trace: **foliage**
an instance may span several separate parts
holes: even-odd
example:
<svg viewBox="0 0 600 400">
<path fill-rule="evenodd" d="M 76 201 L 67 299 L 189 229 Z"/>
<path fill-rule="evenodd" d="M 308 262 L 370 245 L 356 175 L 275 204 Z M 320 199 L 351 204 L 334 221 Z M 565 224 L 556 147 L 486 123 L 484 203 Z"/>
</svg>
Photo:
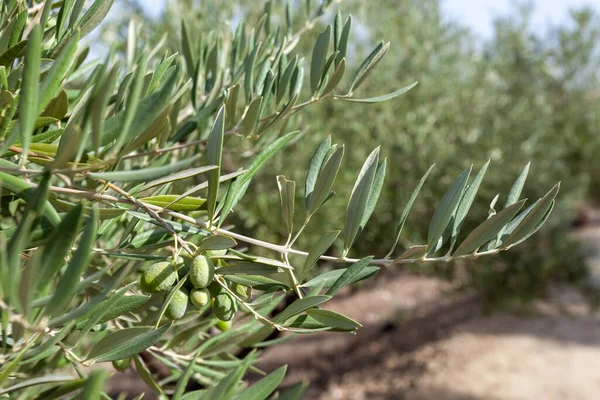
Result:
<svg viewBox="0 0 600 400">
<path fill-rule="evenodd" d="M 177 54 L 165 50 L 166 40 L 153 45 L 140 42 L 136 22 L 130 23 L 124 56 L 117 50 L 91 62 L 82 41 L 106 16 L 112 0 L 27 2 L 10 0 L 0 8 L 0 46 L 2 103 L 0 176 L 2 215 L 0 236 L 1 344 L 0 394 L 25 398 L 53 398 L 76 393 L 83 399 L 106 397 L 102 392 L 107 370 L 85 367 L 113 362 L 118 371 L 133 367 L 150 388 L 164 398 L 265 399 L 275 392 L 286 371 L 279 368 L 248 388 L 242 379 L 259 358 L 255 350 L 275 343 L 266 339 L 275 331 L 303 334 L 325 331 L 354 332 L 361 324 L 326 308 L 326 302 L 347 285 L 373 276 L 381 267 L 474 258 L 498 253 L 524 242 L 542 226 L 554 207 L 559 183 L 534 202 L 520 199 L 529 166 L 518 176 L 503 207 L 493 205 L 474 230 L 464 224 L 489 164 L 464 170 L 439 197 L 424 243 L 399 252 L 391 245 L 387 256 L 351 258 L 383 191 L 387 162 L 378 146 L 370 149 L 359 172 L 342 165 L 343 154 L 361 154 L 365 144 L 346 146 L 318 133 L 319 143 L 305 172 L 304 201 L 297 202 L 295 181 L 277 176 L 283 235 L 276 244 L 240 233 L 228 217 L 238 214 L 254 200 L 246 193 L 264 168 L 278 153 L 290 154 L 288 146 L 300 145 L 309 135 L 290 128 L 303 108 L 328 99 L 344 104 L 390 100 L 412 88 L 412 84 L 367 96 L 361 93 L 390 47 L 382 42 L 359 63 L 346 62 L 352 20 L 335 13 L 333 23 L 317 33 L 304 64 L 295 47 L 332 5 L 330 0 L 318 5 L 308 0 L 301 8 L 286 7 L 278 19 L 272 2 L 266 2 L 259 22 L 198 34 L 194 24 L 181 20 Z M 311 221 L 340 213 L 339 229 L 310 234 L 308 252 L 293 247 Z M 403 210 L 392 239 L 398 241 L 421 184 Z M 315 265 L 324 261 L 346 267 L 321 274 Z M 335 183 L 337 173 L 354 176 L 353 188 Z M 279 391 L 279 398 L 300 398 L 302 387 Z M 168 370 L 168 376 L 158 377 L 155 361 Z M 329 207 L 343 197 L 345 212 Z M 340 251 L 326 254 L 337 240 Z"/>
<path fill-rule="evenodd" d="M 593 9 L 573 10 L 568 20 L 543 32 L 532 22 L 530 9 L 517 10 L 496 21 L 493 36 L 484 42 L 451 18 L 444 17 L 438 0 L 418 1 L 405 0 L 376 2 L 345 1 L 344 5 L 358 20 L 378 23 L 360 25 L 362 35 L 369 39 L 355 42 L 349 54 L 357 58 L 368 54 L 371 40 L 381 37 L 394 37 L 394 45 L 378 69 L 364 85 L 363 91 L 375 94 L 392 85 L 405 85 L 416 79 L 420 84 L 398 100 L 369 106 L 355 106 L 333 102 L 307 109 L 301 122 L 311 131 L 330 133 L 334 140 L 344 141 L 353 151 L 345 153 L 345 166 L 359 166 L 372 147 L 383 144 L 381 156 L 387 157 L 389 169 L 378 206 L 355 249 L 357 253 L 386 254 L 395 239 L 389 232 L 393 230 L 414 188 L 433 160 L 437 163 L 411 211 L 400 245 L 407 247 L 424 241 L 427 232 L 419 222 L 431 218 L 433 211 L 431 207 L 458 173 L 471 165 L 482 166 L 488 159 L 492 161 L 478 193 L 483 200 L 489 202 L 499 193 L 502 205 L 514 178 L 529 160 L 536 178 L 529 180 L 523 197 L 537 198 L 546 193 L 548 182 L 561 181 L 562 193 L 555 216 L 541 234 L 554 245 L 530 248 L 526 246 L 489 260 L 504 265 L 513 261 L 511 254 L 516 254 L 525 270 L 538 271 L 538 261 L 529 253 L 536 250 L 540 256 L 557 259 L 567 268 L 581 269 L 583 265 L 571 263 L 579 250 L 577 245 L 564 247 L 563 233 L 583 204 L 600 199 L 598 176 L 600 141 L 598 82 L 600 27 L 597 11 Z M 275 186 L 266 173 L 248 190 L 255 202 L 242 210 L 235 225 L 267 238 L 282 227 L 269 211 L 276 206 L 276 199 L 270 194 Z M 309 164 L 307 152 L 319 143 L 318 135 L 308 136 L 293 145 L 295 150 L 273 159 L 272 166 L 292 180 L 304 179 L 304 171 L 295 166 Z M 297 243 L 308 247 L 315 232 L 333 229 L 341 223 L 347 198 L 335 195 L 329 202 L 329 213 L 307 228 L 307 235 Z M 508 273 L 500 280 L 508 285 L 500 288 L 495 280 L 490 280 L 487 288 L 508 295 L 527 296 L 530 291 L 523 285 L 520 289 L 509 284 L 515 274 Z M 487 209 L 474 207 L 463 225 L 473 229 L 486 215 Z M 352 185 L 355 178 L 352 168 L 340 170 L 337 181 L 341 186 Z M 540 286 L 561 273 L 541 273 L 531 275 Z M 479 288 L 487 285 L 474 273 L 471 282 Z M 472 267 L 489 270 L 487 261 L 479 261 Z M 451 269 L 455 266 L 444 264 L 441 269 Z"/>
</svg>

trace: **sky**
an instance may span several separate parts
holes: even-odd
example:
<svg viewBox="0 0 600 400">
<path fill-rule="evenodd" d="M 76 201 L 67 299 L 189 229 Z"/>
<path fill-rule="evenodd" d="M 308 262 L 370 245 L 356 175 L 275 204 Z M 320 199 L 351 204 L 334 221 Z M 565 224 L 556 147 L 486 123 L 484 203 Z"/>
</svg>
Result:
<svg viewBox="0 0 600 400">
<path fill-rule="evenodd" d="M 444 5 L 444 9 L 448 15 L 462 22 L 468 26 L 478 35 L 485 38 L 489 38 L 493 31 L 493 27 L 492 22 L 495 16 L 506 14 L 510 11 L 514 9 L 516 4 L 522 4 L 522 1 L 508 0 L 442 0 Z M 534 0 L 534 26 L 543 27 L 548 26 L 548 24 L 557 24 L 567 18 L 569 9 L 586 5 L 592 5 L 596 7 L 600 7 L 600 0 Z"/>
<path fill-rule="evenodd" d="M 505 14 L 514 8 L 515 4 L 519 4 L 523 1 L 513 0 L 442 0 L 444 5 L 444 9 L 448 15 L 462 22 L 471 28 L 476 35 L 485 38 L 489 38 L 492 33 L 492 21 L 495 16 Z M 600 8 L 600 0 L 532 0 L 535 5 L 534 20 L 536 26 L 543 27 L 548 25 L 548 23 L 558 24 L 567 17 L 568 8 L 585 5 L 594 5 Z M 160 13 L 165 4 L 166 0 L 143 0 L 142 3 L 146 5 L 148 12 L 152 15 L 156 15 Z"/>
</svg>

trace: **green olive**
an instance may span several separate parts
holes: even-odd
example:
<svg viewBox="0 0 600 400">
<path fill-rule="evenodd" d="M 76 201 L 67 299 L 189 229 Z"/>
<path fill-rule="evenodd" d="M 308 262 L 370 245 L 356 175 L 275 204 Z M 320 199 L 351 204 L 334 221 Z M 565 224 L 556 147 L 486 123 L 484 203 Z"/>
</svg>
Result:
<svg viewBox="0 0 600 400">
<path fill-rule="evenodd" d="M 171 263 L 169 262 L 159 262 L 154 264 L 153 264 L 144 271 L 141 277 L 140 284 L 142 290 L 151 293 L 156 293 L 167 290 L 175 284 L 176 274 Z"/>
<path fill-rule="evenodd" d="M 194 258 L 191 263 L 189 270 L 189 278 L 195 288 L 205 288 L 212 282 L 214 275 L 215 268 L 213 263 L 210 258 L 200 255 Z"/>
<path fill-rule="evenodd" d="M 131 359 L 130 357 L 122 359 L 113 361 L 112 360 L 112 364 L 115 369 L 120 372 L 124 373 L 129 367 Z"/>
<path fill-rule="evenodd" d="M 174 294 L 165 312 L 165 314 L 169 319 L 174 320 L 182 318 L 185 314 L 189 298 L 188 293 L 184 288 L 179 288 Z"/>
<path fill-rule="evenodd" d="M 209 304 L 211 296 L 209 291 L 207 289 L 203 288 L 201 289 L 193 289 L 190 294 L 190 300 L 196 307 L 201 308 L 202 308 Z"/>
<path fill-rule="evenodd" d="M 216 326 L 220 331 L 225 332 L 231 329 L 232 325 L 232 321 L 225 321 L 219 320 L 216 325 Z"/>
<path fill-rule="evenodd" d="M 231 290 L 242 300 L 244 301 L 248 300 L 249 296 L 248 292 L 247 287 L 237 283 L 233 283 L 231 286 Z"/>
<path fill-rule="evenodd" d="M 217 318 L 223 321 L 230 321 L 234 317 L 236 309 L 235 301 L 229 293 L 223 292 L 214 298 L 213 306 L 213 310 Z"/>
</svg>

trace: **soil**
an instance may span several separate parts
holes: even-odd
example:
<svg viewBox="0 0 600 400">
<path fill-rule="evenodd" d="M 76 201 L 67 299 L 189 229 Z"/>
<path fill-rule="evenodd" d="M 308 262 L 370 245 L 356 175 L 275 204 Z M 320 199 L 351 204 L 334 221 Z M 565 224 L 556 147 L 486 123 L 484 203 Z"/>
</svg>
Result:
<svg viewBox="0 0 600 400">
<path fill-rule="evenodd" d="M 401 274 L 391 279 L 382 280 L 373 287 L 335 298 L 326 307 L 361 321 L 365 325 L 357 334 L 327 333 L 297 337 L 266 351 L 259 366 L 268 371 L 286 363 L 290 366 L 284 385 L 303 380 L 311 380 L 306 399 L 444 399 L 565 399 L 590 400 L 599 398 L 600 388 L 600 314 L 590 308 L 588 300 L 579 288 L 562 285 L 552 287 L 547 298 L 536 302 L 525 312 L 504 312 L 483 315 L 476 293 L 450 294 L 450 286 L 435 278 Z M 600 228 L 588 228 L 575 233 L 592 251 L 589 258 L 594 280 L 600 281 Z"/>
</svg>

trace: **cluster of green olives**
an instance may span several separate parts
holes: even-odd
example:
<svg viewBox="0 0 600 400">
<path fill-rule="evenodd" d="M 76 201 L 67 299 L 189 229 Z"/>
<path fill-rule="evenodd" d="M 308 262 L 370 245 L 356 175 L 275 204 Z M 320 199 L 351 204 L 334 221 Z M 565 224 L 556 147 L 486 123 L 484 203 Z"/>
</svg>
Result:
<svg viewBox="0 0 600 400">
<path fill-rule="evenodd" d="M 155 293 L 165 292 L 165 299 L 169 291 L 176 283 L 178 276 L 188 275 L 188 280 L 184 286 L 175 291 L 171 300 L 165 311 L 165 317 L 174 320 L 182 318 L 185 314 L 189 303 L 202 310 L 210 304 L 215 315 L 219 320 L 217 327 L 222 330 L 227 330 L 231 325 L 231 321 L 238 309 L 237 300 L 218 283 L 214 281 L 215 265 L 211 257 L 217 257 L 225 254 L 227 250 L 208 250 L 191 257 L 184 258 L 180 257 L 176 260 L 159 262 L 151 265 L 143 273 L 140 280 L 140 286 L 144 292 Z M 247 297 L 247 287 L 233 283 L 230 289 L 244 301 Z"/>
</svg>

